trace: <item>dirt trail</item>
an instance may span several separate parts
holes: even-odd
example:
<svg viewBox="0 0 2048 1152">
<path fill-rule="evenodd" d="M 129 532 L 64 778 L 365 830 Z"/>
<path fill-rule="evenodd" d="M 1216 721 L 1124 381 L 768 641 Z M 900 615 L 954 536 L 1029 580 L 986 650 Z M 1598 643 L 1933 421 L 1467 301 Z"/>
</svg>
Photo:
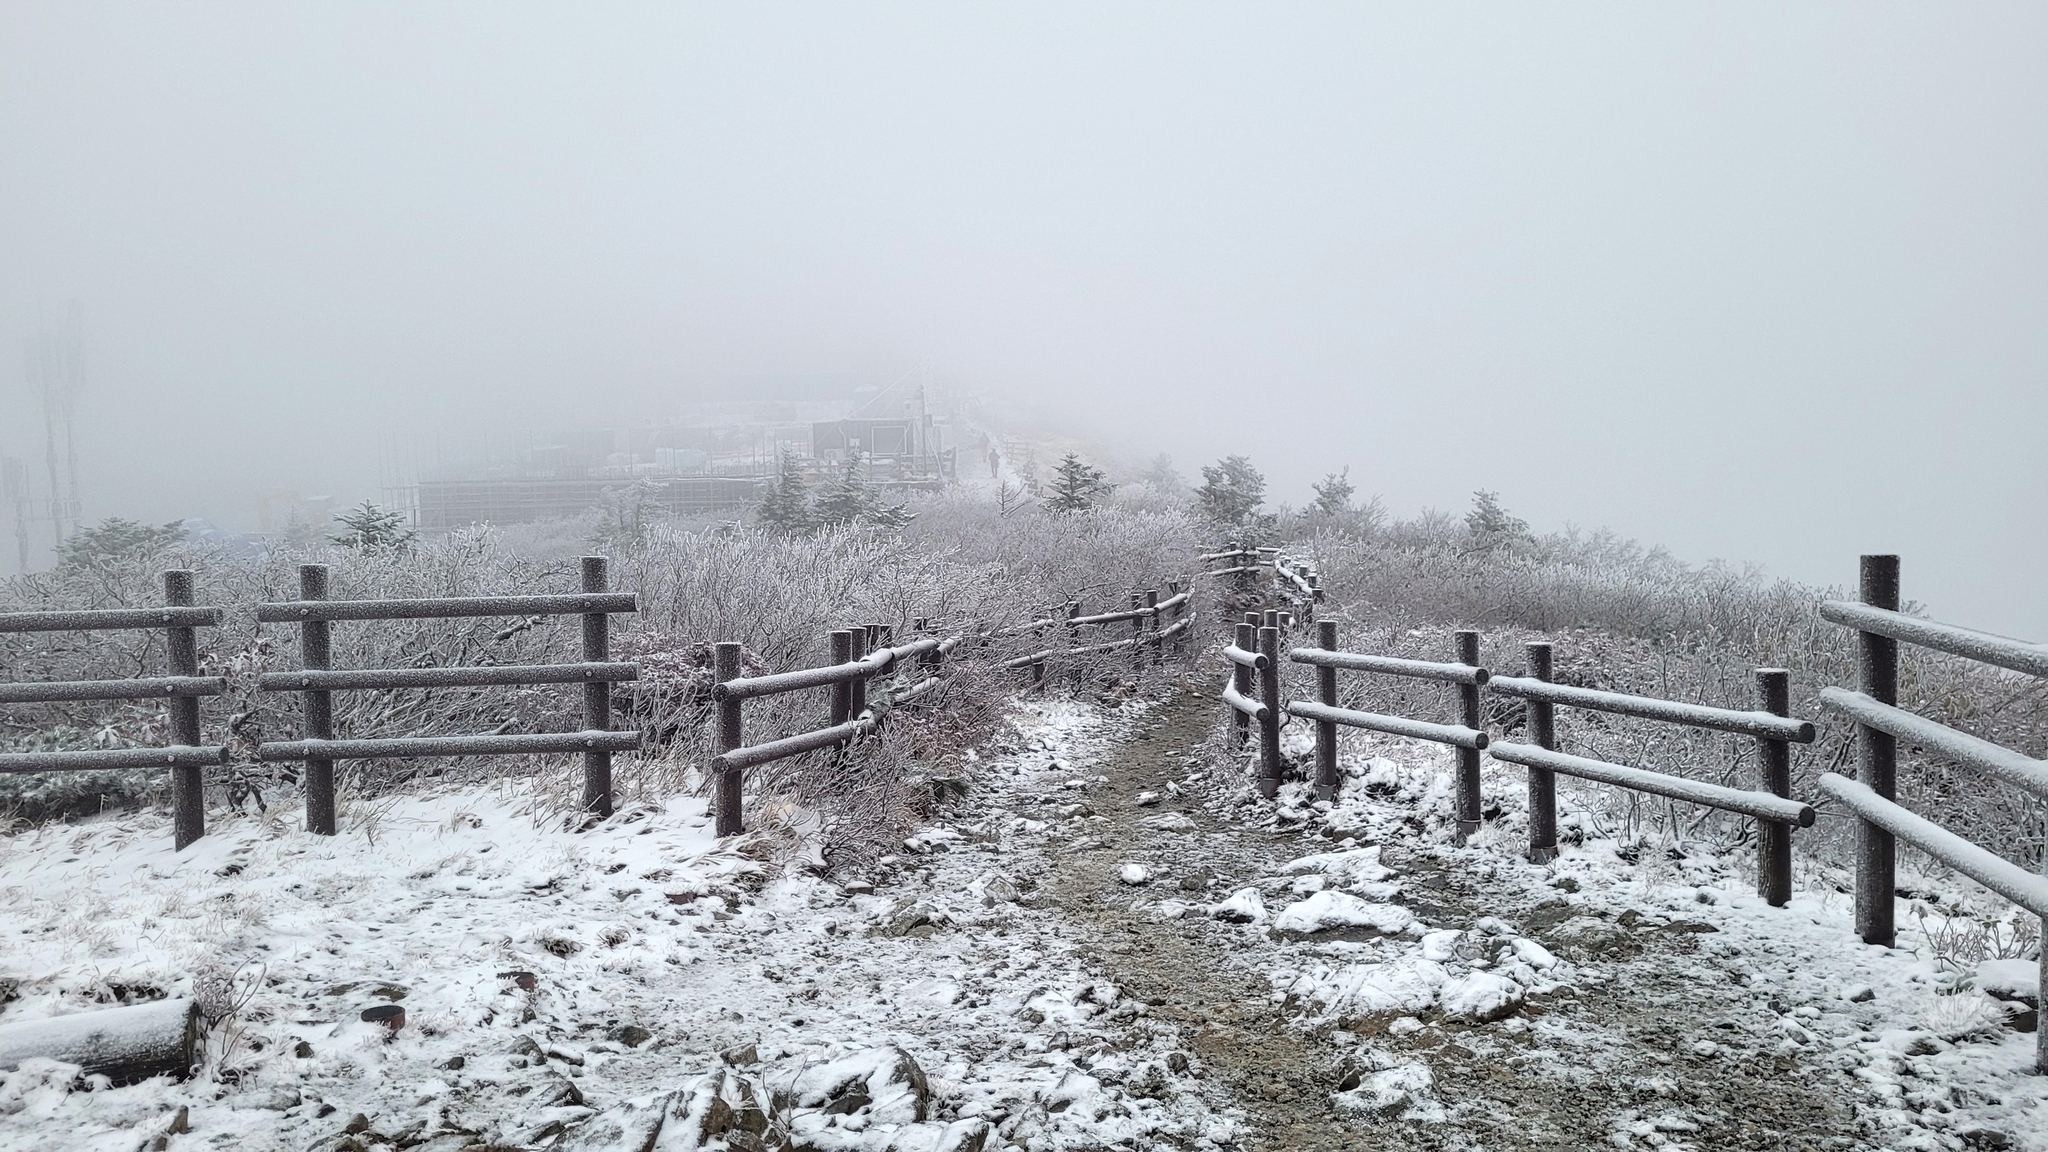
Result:
<svg viewBox="0 0 2048 1152">
<path fill-rule="evenodd" d="M 1180 1029 L 1211 1087 L 1244 1111 L 1258 1133 L 1251 1145 L 1269 1149 L 1452 1148 L 1581 1149 L 1596 1146 L 1696 1148 L 1850 1148 L 1858 1145 L 1840 1073 L 1773 1052 L 1780 1017 L 1733 981 L 1712 987 L 1696 983 L 1698 938 L 1684 930 L 1632 932 L 1620 924 L 1594 975 L 1548 997 L 1533 997 L 1521 1015 L 1544 1020 L 1544 1029 L 1435 1023 L 1402 1038 L 1373 1036 L 1374 1047 L 1429 1064 L 1444 1119 L 1427 1124 L 1336 1105 L 1331 1096 L 1360 1053 L 1361 1037 L 1290 1023 L 1291 1008 L 1276 1000 L 1266 972 L 1289 963 L 1285 944 L 1268 940 L 1262 931 L 1193 915 L 1172 921 L 1133 906 L 1180 890 L 1190 900 L 1210 900 L 1274 874 L 1284 861 L 1332 847 L 1326 839 L 1233 825 L 1205 809 L 1203 787 L 1143 808 L 1135 798 L 1189 777 L 1191 757 L 1220 720 L 1220 704 L 1185 692 L 1155 709 L 1098 764 L 1075 767 L 1109 779 L 1089 789 L 1082 828 L 1041 879 L 1045 900 L 1085 926 L 1091 961 Z M 1497 915 L 1536 938 L 1576 913 L 1567 899 L 1545 899 L 1518 882 L 1453 872 L 1427 845 L 1405 853 L 1388 843 L 1382 857 L 1402 875 L 1401 902 L 1434 927 L 1470 928 L 1481 915 Z M 1156 877 L 1142 892 L 1117 879 L 1121 861 L 1143 861 Z M 1194 830 L 1161 829 L 1157 816 L 1184 813 Z"/>
</svg>

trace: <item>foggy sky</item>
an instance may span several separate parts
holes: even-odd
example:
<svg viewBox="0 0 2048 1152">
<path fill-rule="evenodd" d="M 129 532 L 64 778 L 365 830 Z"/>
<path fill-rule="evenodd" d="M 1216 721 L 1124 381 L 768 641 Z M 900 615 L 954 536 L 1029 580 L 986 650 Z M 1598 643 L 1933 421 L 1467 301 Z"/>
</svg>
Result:
<svg viewBox="0 0 2048 1152">
<path fill-rule="evenodd" d="M 1250 454 L 1280 500 L 1302 503 L 1315 476 L 1343 466 L 1398 512 L 1460 507 L 1483 486 L 1540 529 L 1607 525 L 1697 560 L 1721 557 L 1812 582 L 1852 581 L 1859 551 L 1903 552 L 1906 593 L 1955 623 L 2048 639 L 2048 66 L 2048 10 L 2038 5 L 814 5 L 34 5 L 0 6 L 0 451 L 39 463 L 39 430 L 20 380 L 22 340 L 81 300 L 91 361 L 79 417 L 87 518 L 204 516 L 252 528 L 256 490 L 272 486 L 374 497 L 379 427 L 541 428 L 596 403 L 653 415 L 702 382 L 779 373 L 894 373 L 923 361 L 967 389 L 1021 398 L 1133 457 L 1170 451 L 1185 472 L 1228 451 Z"/>
</svg>

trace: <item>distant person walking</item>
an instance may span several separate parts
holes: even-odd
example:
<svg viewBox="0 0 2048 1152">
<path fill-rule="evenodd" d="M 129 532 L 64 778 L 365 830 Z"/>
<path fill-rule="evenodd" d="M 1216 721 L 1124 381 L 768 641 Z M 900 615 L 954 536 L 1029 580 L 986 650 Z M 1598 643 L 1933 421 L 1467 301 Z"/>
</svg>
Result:
<svg viewBox="0 0 2048 1152">
<path fill-rule="evenodd" d="M 1001 458 L 999 452 L 992 446 L 988 453 L 989 471 L 991 478 L 999 478 Z"/>
</svg>

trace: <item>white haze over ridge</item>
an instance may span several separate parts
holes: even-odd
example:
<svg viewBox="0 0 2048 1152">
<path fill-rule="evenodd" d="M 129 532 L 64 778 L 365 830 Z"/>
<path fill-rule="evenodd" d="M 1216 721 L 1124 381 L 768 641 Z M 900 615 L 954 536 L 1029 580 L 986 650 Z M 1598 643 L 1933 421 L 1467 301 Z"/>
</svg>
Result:
<svg viewBox="0 0 2048 1152">
<path fill-rule="evenodd" d="M 1486 486 L 1540 528 L 1604 524 L 1698 560 L 1720 556 L 1816 583 L 1852 581 L 1858 551 L 1903 552 L 1907 593 L 1956 622 L 2048 640 L 2041 505 L 2048 494 L 2048 10 L 2035 5 L 1432 6 L 1402 10 L 1349 5 L 337 6 L 21 4 L 0 13 L 0 452 L 40 462 L 40 430 L 10 349 L 80 299 L 92 356 L 78 421 L 88 517 L 205 515 L 244 528 L 265 486 L 373 497 L 378 428 L 423 425 L 456 445 L 480 430 L 545 427 L 600 402 L 633 417 L 734 379 L 844 372 L 891 375 L 923 360 L 965 387 L 1021 399 L 1134 456 L 1170 450 L 1184 470 L 1229 451 L 1250 454 L 1289 502 L 1340 465 L 1399 512 L 1462 505 Z"/>
</svg>

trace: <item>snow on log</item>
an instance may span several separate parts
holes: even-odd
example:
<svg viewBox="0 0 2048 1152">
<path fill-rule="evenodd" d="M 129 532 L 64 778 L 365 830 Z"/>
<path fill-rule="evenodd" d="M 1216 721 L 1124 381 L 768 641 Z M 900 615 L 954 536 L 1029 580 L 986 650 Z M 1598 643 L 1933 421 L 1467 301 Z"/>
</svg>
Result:
<svg viewBox="0 0 2048 1152">
<path fill-rule="evenodd" d="M 2048 763 L 1952 728 L 1935 721 L 1878 701 L 1862 693 L 1831 687 L 1823 689 L 1818 699 L 1822 706 L 1894 737 L 1925 748 L 1960 765 L 1987 772 L 2039 796 L 2048 797 Z"/>
<path fill-rule="evenodd" d="M 2048 918 L 2048 877 L 2035 874 L 1877 794 L 1865 784 L 1831 773 L 1823 773 L 1818 779 L 1820 788 L 1844 803 L 1854 814 L 1879 826 L 2032 913 Z"/>
<path fill-rule="evenodd" d="M 1820 606 L 1820 615 L 1831 622 L 2035 676 L 2048 677 L 2048 645 L 2037 644 L 1927 620 L 1860 603 L 1828 600 Z"/>
<path fill-rule="evenodd" d="M 102 1074 L 121 1084 L 164 1074 L 184 1078 L 193 1066 L 199 1029 L 196 1005 L 191 999 L 172 999 L 0 1025 L 0 1069 L 13 1070 L 26 1060 L 42 1057 L 80 1066 L 86 1074 Z"/>
<path fill-rule="evenodd" d="M 1810 827 L 1815 817 L 1812 808 L 1802 802 L 1765 792 L 1738 789 L 1515 743 L 1494 744 L 1487 750 L 1497 760 L 1548 770 L 1573 777 L 1626 788 L 1755 817 Z"/>
</svg>

